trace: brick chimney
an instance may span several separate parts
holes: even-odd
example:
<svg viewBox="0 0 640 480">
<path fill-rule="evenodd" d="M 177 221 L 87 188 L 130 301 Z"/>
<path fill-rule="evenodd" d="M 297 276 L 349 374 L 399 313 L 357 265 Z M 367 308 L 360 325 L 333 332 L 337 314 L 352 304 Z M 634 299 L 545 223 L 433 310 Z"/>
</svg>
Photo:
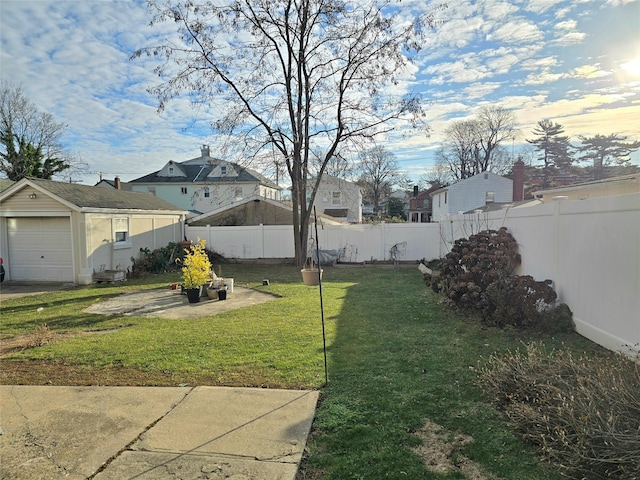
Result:
<svg viewBox="0 0 640 480">
<path fill-rule="evenodd" d="M 114 180 L 115 189 L 120 190 L 121 188 L 121 182 L 120 177 L 116 176 Z"/>
<path fill-rule="evenodd" d="M 513 164 L 513 194 L 512 199 L 514 202 L 518 201 L 522 201 L 524 198 L 524 163 L 520 158 Z"/>
<path fill-rule="evenodd" d="M 419 187 L 416 185 L 414 185 L 413 190 L 413 196 L 416 197 L 418 196 L 419 191 Z"/>
</svg>

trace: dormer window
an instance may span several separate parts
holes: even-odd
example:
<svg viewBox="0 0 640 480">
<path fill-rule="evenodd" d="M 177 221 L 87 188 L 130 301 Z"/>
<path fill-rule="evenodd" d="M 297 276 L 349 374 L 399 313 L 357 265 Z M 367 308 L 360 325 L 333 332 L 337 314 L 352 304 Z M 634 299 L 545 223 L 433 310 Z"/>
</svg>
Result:
<svg viewBox="0 0 640 480">
<path fill-rule="evenodd" d="M 170 166 L 168 169 L 169 175 L 171 175 L 171 177 L 174 173 L 174 167 Z"/>
</svg>

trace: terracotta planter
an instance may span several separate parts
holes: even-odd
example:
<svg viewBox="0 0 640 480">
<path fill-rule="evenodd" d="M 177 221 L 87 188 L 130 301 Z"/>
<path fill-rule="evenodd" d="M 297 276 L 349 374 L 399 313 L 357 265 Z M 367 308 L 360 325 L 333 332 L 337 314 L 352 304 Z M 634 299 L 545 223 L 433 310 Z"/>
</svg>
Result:
<svg viewBox="0 0 640 480">
<path fill-rule="evenodd" d="M 189 303 L 198 303 L 200 300 L 200 288 L 186 288 L 185 290 L 187 297 Z"/>
</svg>

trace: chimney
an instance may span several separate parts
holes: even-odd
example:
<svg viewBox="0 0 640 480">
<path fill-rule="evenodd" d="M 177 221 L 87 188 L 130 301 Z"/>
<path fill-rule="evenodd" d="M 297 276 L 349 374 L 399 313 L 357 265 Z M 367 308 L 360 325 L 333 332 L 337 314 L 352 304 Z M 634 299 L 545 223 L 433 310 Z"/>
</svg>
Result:
<svg viewBox="0 0 640 480">
<path fill-rule="evenodd" d="M 208 145 L 202 145 L 201 150 L 201 158 L 210 157 L 210 150 Z"/>
<path fill-rule="evenodd" d="M 115 189 L 118 190 L 122 189 L 121 188 L 121 182 L 120 177 L 116 176 L 114 180 Z"/>
<path fill-rule="evenodd" d="M 522 201 L 524 198 L 524 163 L 520 158 L 513 164 L 513 192 L 512 199 L 514 202 L 518 201 Z"/>
<path fill-rule="evenodd" d="M 413 188 L 413 196 L 416 197 L 418 196 L 418 187 L 416 184 Z"/>
</svg>

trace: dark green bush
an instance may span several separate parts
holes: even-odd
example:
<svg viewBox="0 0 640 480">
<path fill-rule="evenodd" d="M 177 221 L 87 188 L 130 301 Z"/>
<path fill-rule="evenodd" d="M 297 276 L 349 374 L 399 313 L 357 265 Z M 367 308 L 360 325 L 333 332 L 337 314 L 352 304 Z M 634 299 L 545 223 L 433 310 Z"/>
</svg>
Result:
<svg viewBox="0 0 640 480">
<path fill-rule="evenodd" d="M 519 351 L 492 355 L 480 370 L 478 383 L 487 396 L 509 419 L 524 439 L 537 446 L 544 457 L 558 467 L 564 476 L 575 479 L 640 479 L 640 371 L 637 356 L 635 362 L 623 355 L 610 352 L 575 358 L 568 349 L 547 353 L 541 344 L 528 345 L 526 355 Z"/>
<path fill-rule="evenodd" d="M 152 251 L 147 248 L 141 248 L 139 258 L 132 258 L 132 266 L 130 276 L 135 277 L 150 273 L 154 274 L 180 271 L 182 267 L 181 263 L 185 253 L 184 248 L 181 243 L 171 242 L 166 247 L 162 247 Z M 209 258 L 212 265 L 214 264 L 224 263 L 224 257 L 216 252 L 209 250 L 205 250 Z"/>
</svg>

